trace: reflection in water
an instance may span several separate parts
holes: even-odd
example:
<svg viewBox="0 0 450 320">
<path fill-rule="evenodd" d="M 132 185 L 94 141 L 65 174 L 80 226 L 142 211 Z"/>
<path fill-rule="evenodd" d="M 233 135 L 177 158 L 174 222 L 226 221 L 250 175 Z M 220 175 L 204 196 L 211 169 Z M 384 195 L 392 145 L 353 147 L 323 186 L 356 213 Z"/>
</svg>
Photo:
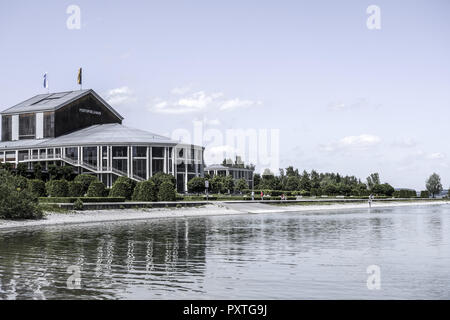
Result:
<svg viewBox="0 0 450 320">
<path fill-rule="evenodd" d="M 209 217 L 39 228 L 25 231 L 0 232 L 0 299 L 76 299 L 135 298 L 248 298 L 261 299 L 284 298 L 288 299 L 309 298 L 431 298 L 450 299 L 450 226 L 449 222 L 450 210 L 448 206 L 432 207 L 410 207 L 386 209 L 331 211 L 324 213 L 296 213 Z M 368 290 L 366 268 L 373 264 L 379 265 L 382 273 L 382 290 L 376 291 Z M 67 289 L 67 268 L 72 265 L 81 266 L 82 289 Z"/>
</svg>

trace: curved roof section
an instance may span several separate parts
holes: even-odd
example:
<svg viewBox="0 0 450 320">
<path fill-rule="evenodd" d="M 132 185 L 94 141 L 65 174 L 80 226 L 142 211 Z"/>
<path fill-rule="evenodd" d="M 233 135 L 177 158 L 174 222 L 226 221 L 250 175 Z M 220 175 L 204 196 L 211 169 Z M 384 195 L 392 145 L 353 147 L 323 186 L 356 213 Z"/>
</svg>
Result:
<svg viewBox="0 0 450 320">
<path fill-rule="evenodd" d="M 128 127 L 117 123 L 111 124 L 103 124 L 95 125 L 64 135 L 56 138 L 10 141 L 0 142 L 0 149 L 23 148 L 36 148 L 83 145 L 120 144 L 126 145 L 133 144 L 141 144 L 145 145 L 152 144 L 158 144 L 173 145 L 182 144 L 181 142 L 173 140 L 167 137 L 142 130 Z"/>
<path fill-rule="evenodd" d="M 84 90 L 70 91 L 64 92 L 44 94 L 37 95 L 16 105 L 5 110 L 1 112 L 2 115 L 26 113 L 35 112 L 54 111 L 61 108 L 70 103 L 86 95 L 91 94 L 96 98 L 118 117 L 123 121 L 123 117 L 94 91 L 95 90 L 89 89 Z"/>
</svg>

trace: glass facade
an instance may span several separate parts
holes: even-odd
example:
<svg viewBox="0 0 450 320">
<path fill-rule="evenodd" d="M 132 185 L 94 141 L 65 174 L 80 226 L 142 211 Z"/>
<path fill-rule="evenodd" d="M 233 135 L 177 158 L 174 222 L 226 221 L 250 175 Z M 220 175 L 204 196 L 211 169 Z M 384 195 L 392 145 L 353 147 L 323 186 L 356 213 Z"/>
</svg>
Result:
<svg viewBox="0 0 450 320">
<path fill-rule="evenodd" d="M 97 167 L 97 147 L 84 147 L 83 150 L 83 162 L 93 167 Z"/>
<path fill-rule="evenodd" d="M 12 138 L 12 117 L 10 116 L 2 116 L 2 141 L 10 141 Z"/>
<path fill-rule="evenodd" d="M 78 160 L 78 148 L 76 147 L 67 147 L 69 148 L 65 148 L 65 154 L 67 158 L 74 160 Z"/>
<path fill-rule="evenodd" d="M 56 136 L 55 135 L 55 116 L 54 112 L 46 112 L 44 113 L 43 122 L 43 134 L 44 138 L 48 138 Z"/>
<path fill-rule="evenodd" d="M 146 159 L 134 159 L 133 162 L 133 175 L 137 176 L 141 178 L 146 179 L 147 170 L 146 169 Z"/>
<path fill-rule="evenodd" d="M 36 117 L 34 113 L 30 113 L 32 114 L 20 114 L 19 117 L 19 139 L 33 139 L 35 138 L 36 130 Z"/>
</svg>

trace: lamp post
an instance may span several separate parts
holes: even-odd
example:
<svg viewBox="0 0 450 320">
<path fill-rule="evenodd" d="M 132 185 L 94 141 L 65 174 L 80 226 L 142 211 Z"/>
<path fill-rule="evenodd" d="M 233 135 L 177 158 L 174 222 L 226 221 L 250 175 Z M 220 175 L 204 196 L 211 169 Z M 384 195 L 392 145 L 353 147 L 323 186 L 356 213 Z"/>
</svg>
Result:
<svg viewBox="0 0 450 320">
<path fill-rule="evenodd" d="M 209 196 L 208 192 L 209 186 L 209 181 L 207 180 L 205 180 L 205 187 L 206 199 L 208 202 Z"/>
</svg>

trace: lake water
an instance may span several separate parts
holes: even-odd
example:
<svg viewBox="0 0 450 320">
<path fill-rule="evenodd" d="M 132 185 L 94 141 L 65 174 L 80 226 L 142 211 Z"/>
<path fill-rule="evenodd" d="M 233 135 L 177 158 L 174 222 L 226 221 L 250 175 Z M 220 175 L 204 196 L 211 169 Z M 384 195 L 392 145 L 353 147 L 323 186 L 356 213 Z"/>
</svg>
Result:
<svg viewBox="0 0 450 320">
<path fill-rule="evenodd" d="M 247 215 L 155 220 L 37 228 L 24 231 L 0 231 L 0 299 L 319 299 L 450 299 L 450 205 L 433 206 L 400 207 L 385 209 L 364 209 L 315 213 L 252 214 Z M 81 288 L 69 289 L 67 283 L 69 266 L 79 267 L 81 276 Z M 367 280 L 369 276 L 366 269 L 372 265 L 379 266 L 379 289 L 368 290 Z"/>
</svg>

